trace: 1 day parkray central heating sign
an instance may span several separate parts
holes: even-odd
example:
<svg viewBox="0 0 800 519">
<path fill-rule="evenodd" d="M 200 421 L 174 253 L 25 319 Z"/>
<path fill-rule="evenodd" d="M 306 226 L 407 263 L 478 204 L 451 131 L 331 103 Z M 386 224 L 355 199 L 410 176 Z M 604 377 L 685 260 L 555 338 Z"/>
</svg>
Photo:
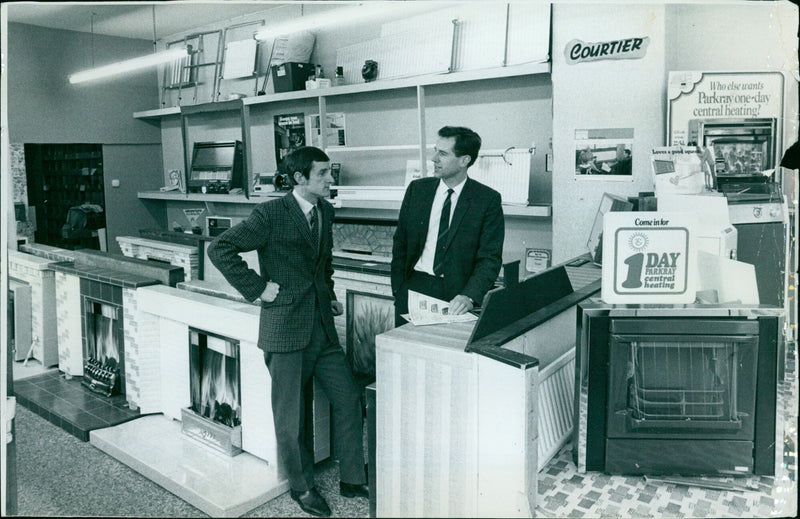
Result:
<svg viewBox="0 0 800 519">
<path fill-rule="evenodd" d="M 603 42 L 585 42 L 578 39 L 574 39 L 567 43 L 564 51 L 567 64 L 574 64 L 585 62 L 612 59 L 636 59 L 643 58 L 646 54 L 647 47 L 650 41 L 650 37 L 634 37 L 630 38 Z"/>
<path fill-rule="evenodd" d="M 696 294 L 696 254 L 692 231 L 693 221 L 691 216 L 683 213 L 651 212 L 611 212 L 604 215 L 602 286 L 601 296 L 604 302 L 615 304 L 683 304 L 695 302 Z"/>
</svg>

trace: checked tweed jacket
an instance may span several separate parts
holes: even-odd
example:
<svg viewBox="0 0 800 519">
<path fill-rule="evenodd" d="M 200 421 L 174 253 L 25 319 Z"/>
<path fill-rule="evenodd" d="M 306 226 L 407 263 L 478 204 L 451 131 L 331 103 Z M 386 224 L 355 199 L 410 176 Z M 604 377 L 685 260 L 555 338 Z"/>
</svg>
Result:
<svg viewBox="0 0 800 519">
<path fill-rule="evenodd" d="M 289 193 L 283 197 L 259 204 L 247 219 L 219 235 L 208 248 L 209 258 L 230 284 L 249 301 L 256 301 L 263 292 L 269 280 L 281 286 L 274 302 L 261 302 L 260 323 L 258 347 L 267 352 L 289 352 L 305 349 L 310 341 L 315 308 L 315 296 L 318 301 L 325 329 L 330 342 L 338 344 L 330 302 L 335 299 L 332 276 L 332 225 L 334 210 L 331 204 L 321 199 L 317 206 L 320 216 L 320 243 L 318 251 L 312 242 L 311 231 L 307 219 L 293 195 Z M 251 270 L 238 253 L 257 250 L 260 273 Z"/>
</svg>

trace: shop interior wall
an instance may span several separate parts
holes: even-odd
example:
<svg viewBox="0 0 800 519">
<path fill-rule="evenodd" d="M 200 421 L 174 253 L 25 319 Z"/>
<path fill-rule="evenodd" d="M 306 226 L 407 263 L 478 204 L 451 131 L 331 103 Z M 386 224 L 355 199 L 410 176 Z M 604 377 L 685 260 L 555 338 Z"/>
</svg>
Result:
<svg viewBox="0 0 800 519">
<path fill-rule="evenodd" d="M 680 70 L 736 71 L 793 71 L 798 74 L 798 6 L 785 0 L 770 2 L 750 2 L 733 6 L 725 6 L 724 11 L 717 5 L 668 5 L 666 9 L 665 27 L 686 27 L 680 31 L 666 31 L 665 71 Z M 798 139 L 798 78 L 786 73 L 785 78 L 786 85 L 783 130 L 783 150 L 787 148 Z"/>
<path fill-rule="evenodd" d="M 122 254 L 116 236 L 139 236 L 139 229 L 148 228 L 157 228 L 166 229 L 166 217 L 163 205 L 144 204 L 137 198 L 138 190 L 151 190 L 160 188 L 162 162 L 160 144 L 121 145 L 109 144 L 103 146 L 104 172 L 104 194 L 106 207 L 107 243 L 109 252 Z M 114 181 L 120 181 L 116 187 Z"/>
<path fill-rule="evenodd" d="M 664 6 L 656 4 L 637 5 L 581 4 L 555 3 L 553 8 L 552 64 L 553 92 L 553 148 L 554 158 L 553 187 L 553 256 L 556 263 L 589 251 L 586 245 L 599 203 L 604 192 L 627 197 L 653 188 L 649 166 L 649 151 L 663 142 L 664 130 Z M 593 179 L 591 175 L 575 178 L 575 130 L 632 128 L 634 132 L 632 150 L 633 174 L 631 179 L 610 181 Z M 586 42 L 608 42 L 633 37 L 650 37 L 644 58 L 596 61 L 567 65 L 564 50 L 570 41 L 576 39 Z"/>
<path fill-rule="evenodd" d="M 104 183 L 106 187 L 107 232 L 109 237 L 130 233 L 133 218 L 142 218 L 141 225 L 154 226 L 156 221 L 163 220 L 142 209 L 135 194 L 136 186 L 162 186 L 160 135 L 158 127 L 133 118 L 132 112 L 152 108 L 158 101 L 155 73 L 134 74 L 105 81 L 76 85 L 68 84 L 68 74 L 91 67 L 93 52 L 95 63 L 99 65 L 152 52 L 152 41 L 94 35 L 94 47 L 90 33 L 48 29 L 25 24 L 9 23 L 8 28 L 8 118 L 10 143 L 98 143 L 104 145 Z M 111 188 L 112 179 L 120 180 L 120 188 Z M 109 251 L 116 247 L 116 241 L 108 238 Z"/>
<path fill-rule="evenodd" d="M 786 1 L 771 2 L 741 2 L 628 6 L 622 7 L 604 4 L 578 5 L 554 4 L 553 11 L 553 88 L 555 174 L 553 182 L 553 216 L 554 258 L 566 259 L 587 250 L 585 246 L 603 191 L 627 197 L 653 189 L 649 159 L 650 149 L 665 144 L 667 76 L 670 70 L 741 71 L 797 70 L 797 7 Z M 574 129 L 634 127 L 633 161 L 634 182 L 575 181 L 574 176 Z M 570 65 L 565 63 L 564 48 L 572 38 L 590 42 L 610 41 L 635 36 L 649 36 L 651 40 L 645 58 L 638 60 L 610 60 Z M 787 147 L 797 137 L 797 81 L 787 75 L 787 104 L 784 134 Z"/>
</svg>

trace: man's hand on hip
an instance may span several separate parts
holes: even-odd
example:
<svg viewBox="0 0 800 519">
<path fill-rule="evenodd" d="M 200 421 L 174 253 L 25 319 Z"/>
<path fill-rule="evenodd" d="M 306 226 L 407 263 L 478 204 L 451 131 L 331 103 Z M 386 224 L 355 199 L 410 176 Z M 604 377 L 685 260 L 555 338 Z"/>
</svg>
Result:
<svg viewBox="0 0 800 519">
<path fill-rule="evenodd" d="M 449 310 L 450 315 L 460 315 L 468 312 L 473 309 L 474 305 L 469 297 L 465 295 L 459 294 L 450 301 Z"/>
<path fill-rule="evenodd" d="M 265 289 L 260 296 L 261 300 L 268 303 L 273 302 L 276 298 L 279 292 L 280 287 L 276 282 L 268 281 Z"/>
<path fill-rule="evenodd" d="M 331 307 L 333 315 L 336 316 L 342 315 L 344 310 L 341 302 L 332 299 L 331 303 Z"/>
</svg>

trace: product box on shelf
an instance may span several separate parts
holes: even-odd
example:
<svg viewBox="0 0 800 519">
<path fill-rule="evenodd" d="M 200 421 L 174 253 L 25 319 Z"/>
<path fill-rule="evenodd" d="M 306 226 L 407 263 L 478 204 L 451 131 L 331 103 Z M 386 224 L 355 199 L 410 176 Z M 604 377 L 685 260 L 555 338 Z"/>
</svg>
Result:
<svg viewBox="0 0 800 519">
<path fill-rule="evenodd" d="M 309 77 L 315 73 L 314 65 L 309 63 L 304 63 L 289 62 L 278 65 L 272 66 L 271 70 L 274 88 L 274 92 L 277 93 L 300 90 L 304 90 L 306 81 Z"/>
</svg>

